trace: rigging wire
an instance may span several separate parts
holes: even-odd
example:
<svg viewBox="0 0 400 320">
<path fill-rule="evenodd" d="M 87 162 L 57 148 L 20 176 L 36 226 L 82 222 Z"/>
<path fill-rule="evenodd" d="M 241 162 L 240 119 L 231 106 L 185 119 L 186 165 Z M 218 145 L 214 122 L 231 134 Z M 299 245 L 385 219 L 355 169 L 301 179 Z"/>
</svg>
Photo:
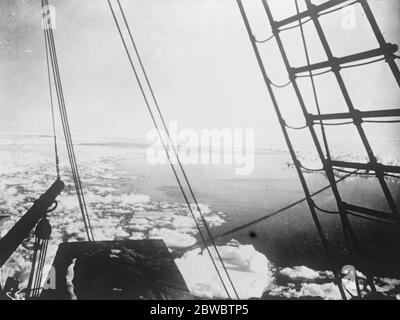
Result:
<svg viewBox="0 0 400 320">
<path fill-rule="evenodd" d="M 295 130 L 302 130 L 308 127 L 308 124 L 304 125 L 305 126 L 301 126 L 295 127 L 297 126 L 288 125 L 285 121 L 285 126 L 290 129 Z"/>
<path fill-rule="evenodd" d="M 375 174 L 374 173 L 366 172 L 359 172 L 355 173 L 355 175 L 366 176 L 375 176 Z M 341 169 L 333 167 L 333 170 L 336 171 L 343 173 L 347 173 L 345 174 L 352 172 L 347 170 L 340 168 Z"/>
<path fill-rule="evenodd" d="M 107 0 L 120 36 L 136 79 L 153 122 L 160 137 L 163 146 L 177 182 L 198 230 L 201 237 L 204 243 L 207 244 L 199 224 L 184 190 L 178 175 L 169 154 L 167 143 L 171 146 L 191 195 L 195 203 L 198 212 L 208 235 L 216 252 L 225 273 L 228 279 L 237 299 L 239 299 L 236 289 L 228 272 L 212 236 L 207 223 L 202 213 L 188 179 L 170 135 L 153 90 L 143 64 L 124 12 L 119 0 L 117 1 L 126 27 L 131 41 L 138 59 L 148 87 L 164 128 L 165 132 L 167 136 L 168 142 L 165 142 L 162 136 L 161 131 L 156 120 L 149 102 L 133 62 L 124 37 L 112 6 L 110 0 Z M 220 280 L 228 297 L 231 298 L 229 291 L 215 262 L 208 246 L 206 244 L 206 249 L 209 255 Z"/>
<path fill-rule="evenodd" d="M 301 25 L 297 24 L 292 26 L 281 28 L 279 30 L 280 32 L 289 30 L 297 28 Z M 312 20 L 313 19 L 309 18 L 303 22 L 301 23 L 304 25 Z"/>
<path fill-rule="evenodd" d="M 282 213 L 284 213 L 288 210 L 306 201 L 307 201 L 307 197 L 304 197 L 288 205 L 269 214 L 241 225 L 237 227 L 227 231 L 215 236 L 214 239 L 219 239 L 248 228 L 269 219 L 274 217 Z M 350 173 L 339 178 L 334 182 L 340 183 L 359 171 L 358 169 Z M 331 188 L 331 185 L 329 184 L 311 194 L 310 196 L 313 197 Z M 183 251 L 187 251 L 197 247 L 202 243 L 197 243 L 193 245 L 182 249 L 178 249 L 173 252 L 178 253 Z"/>
<path fill-rule="evenodd" d="M 378 219 L 376 219 L 355 213 L 351 211 L 347 211 L 348 214 L 362 219 L 374 222 L 379 223 L 390 225 L 396 225 L 396 223 L 382 220 Z"/>
<path fill-rule="evenodd" d="M 304 170 L 306 171 L 315 172 L 320 172 L 324 171 L 324 168 L 318 169 L 314 169 L 306 167 L 299 161 L 298 162 L 299 166 Z"/>
<path fill-rule="evenodd" d="M 354 174 L 356 175 L 365 176 L 376 176 L 376 173 L 368 172 L 362 171 L 364 172 L 360 172 Z M 400 178 L 400 175 L 396 175 L 388 173 L 384 173 L 383 175 L 388 177 L 395 178 Z M 334 168 L 333 168 L 333 170 L 343 173 L 347 173 L 352 172 L 344 169 Z"/>
<path fill-rule="evenodd" d="M 257 40 L 255 36 L 253 34 L 254 41 L 257 43 L 261 44 L 266 43 L 273 39 L 275 36 L 273 35 L 270 36 L 264 40 Z"/>
<path fill-rule="evenodd" d="M 48 239 L 46 240 L 42 240 L 41 244 L 42 248 L 40 251 L 39 258 L 39 263 L 37 271 L 33 288 L 33 296 L 38 297 L 40 296 L 40 291 L 42 287 L 43 272 L 47 253 L 49 240 Z"/>
<path fill-rule="evenodd" d="M 308 74 L 300 75 L 296 75 L 297 78 L 308 78 L 322 75 L 328 73 L 329 73 L 333 70 L 329 69 L 327 70 L 316 73 L 312 73 L 312 71 L 308 71 L 311 72 Z M 311 75 L 309 74 L 311 73 Z"/>
<path fill-rule="evenodd" d="M 363 122 L 368 123 L 400 123 L 400 119 L 398 120 L 363 120 Z"/>
<path fill-rule="evenodd" d="M 49 4 L 48 0 L 41 0 L 44 25 L 44 35 L 47 40 L 48 48 L 52 69 L 53 77 L 57 95 L 57 99 L 59 108 L 62 125 L 66 144 L 67 151 L 71 169 L 72 176 L 74 183 L 79 205 L 81 211 L 86 233 L 89 241 L 94 241 L 94 238 L 84 195 L 82 185 L 76 160 L 75 153 L 70 130 L 61 80 L 56 49 L 50 12 L 49 11 Z M 47 17 L 48 21 L 44 21 Z"/>
<path fill-rule="evenodd" d="M 57 178 L 60 178 L 59 157 L 57 141 L 56 129 L 55 118 L 54 106 L 53 97 L 52 83 L 51 79 L 50 66 L 49 56 L 48 41 L 47 37 L 45 35 L 45 50 L 46 56 L 47 72 L 49 89 L 49 93 L 51 109 L 52 127 L 53 131 L 53 135 L 55 154 L 55 162 Z"/>
<path fill-rule="evenodd" d="M 331 156 L 328 144 L 328 142 L 323 121 L 321 119 L 320 123 L 320 127 L 323 143 L 325 150 L 326 158 L 323 158 L 323 154 L 321 154 L 321 160 L 325 171 L 328 178 L 332 184 L 332 189 L 340 211 L 340 219 L 344 233 L 346 243 L 351 243 L 351 248 L 356 247 L 356 244 L 353 231 L 346 215 L 346 212 L 340 210 L 339 204 L 340 196 L 335 183 L 334 176 L 334 172 L 331 166 L 327 165 L 331 162 Z M 307 64 L 309 67 L 311 64 L 311 62 L 303 25 L 300 18 L 299 20 L 300 32 Z M 311 70 L 309 70 L 310 79 L 315 105 L 319 116 L 321 116 L 321 110 L 316 88 L 316 86 L 313 75 Z M 299 1 L 295 0 L 295 5 L 297 14 L 300 15 Z M 338 281 L 338 288 L 341 289 L 341 286 Z M 309 6 L 309 1 L 307 1 L 307 6 Z"/>
<path fill-rule="evenodd" d="M 376 163 L 376 158 L 369 141 L 361 124 L 361 122 L 356 121 L 357 115 L 356 117 L 354 106 L 344 80 L 340 72 L 340 68 L 334 68 L 333 71 L 343 96 L 346 101 L 347 106 L 353 118 L 354 118 L 356 127 L 371 164 Z M 373 30 L 376 38 L 380 45 L 380 49 L 384 51 L 386 57 L 394 76 L 399 84 L 400 76 L 398 68 L 394 63 L 393 59 L 389 59 L 389 54 L 385 49 L 386 44 L 381 31 L 377 25 L 375 18 L 367 2 L 365 1 L 359 1 L 368 20 L 369 24 Z M 377 177 L 382 190 L 393 214 L 398 216 L 399 212 L 391 191 L 383 178 L 383 174 L 376 174 Z M 312 16 L 318 34 L 328 58 L 329 62 L 333 62 L 334 57 L 331 49 L 328 43 L 326 36 L 323 31 L 323 28 L 319 20 L 314 16 Z M 351 231 L 351 237 L 357 251 L 357 241 L 350 225 L 346 220 L 347 220 L 345 215 L 343 215 L 343 222 L 345 222 L 349 231 Z M 311 0 L 305 0 L 308 8 L 312 8 L 312 4 Z M 371 288 L 375 291 L 375 289 L 372 281 L 370 281 Z"/>
<path fill-rule="evenodd" d="M 314 204 L 313 204 L 316 209 L 324 213 L 338 215 L 336 214 L 340 214 L 340 212 L 336 210 L 336 211 L 329 210 L 319 207 L 314 201 Z"/>
<path fill-rule="evenodd" d="M 400 179 L 400 175 L 395 175 L 387 173 L 385 173 L 385 176 L 393 178 Z"/>
<path fill-rule="evenodd" d="M 51 233 L 51 226 L 47 218 L 43 217 L 37 224 L 35 229 L 35 233 L 34 252 L 32 260 L 32 265 L 28 281 L 27 290 L 26 288 L 28 298 L 39 297 L 42 286 L 43 274 L 48 247 L 49 240 Z"/>
<path fill-rule="evenodd" d="M 55 47 L 55 43 L 52 28 L 52 22 L 48 7 L 48 1 L 44 0 L 42 3 L 42 7 L 43 13 L 45 13 L 43 18 L 48 17 L 48 24 L 44 29 L 45 36 L 49 45 L 49 51 L 51 59 L 54 80 L 60 112 L 66 144 L 73 179 L 81 212 L 83 219 L 88 239 L 90 241 L 94 240 L 87 212 L 86 204 L 84 198 L 78 170 L 75 157 L 66 111 L 64 98 L 58 66 L 58 61 Z"/>
<path fill-rule="evenodd" d="M 352 121 L 348 121 L 346 122 L 338 122 L 334 123 L 324 122 L 324 125 L 327 126 L 338 126 L 345 125 L 354 124 L 354 122 Z"/>
<path fill-rule="evenodd" d="M 277 84 L 273 82 L 269 79 L 270 84 L 275 87 L 278 88 L 284 88 L 288 86 L 292 83 L 290 80 L 287 82 L 283 84 Z"/>
<path fill-rule="evenodd" d="M 332 246 L 329 242 L 323 230 L 316 213 L 315 209 L 312 205 L 312 199 L 302 171 L 296 161 L 296 155 L 286 128 L 284 124 L 281 112 L 272 88 L 268 80 L 268 76 L 266 72 L 262 58 L 258 50 L 257 45 L 254 41 L 251 35 L 252 34 L 250 25 L 244 8 L 241 0 L 236 0 L 244 23 L 253 47 L 254 52 L 265 82 L 276 113 L 281 126 L 284 137 L 293 161 L 294 161 L 298 175 L 306 197 L 311 214 L 313 220 L 327 257 L 334 273 L 336 281 L 343 299 L 347 299 L 341 286 L 337 268 L 333 260 L 332 250 Z M 274 33 L 287 70 L 290 76 L 291 72 L 290 65 L 281 40 L 279 36 L 279 31 L 273 25 L 274 20 L 270 9 L 266 0 L 261 0 L 271 25 Z M 293 80 L 292 84 L 297 95 L 300 100 L 298 86 L 294 79 L 289 80 Z M 310 130 L 317 148 L 319 148 L 319 144 L 315 141 L 316 137 L 313 129 L 310 125 Z M 300 104 L 305 117 L 306 117 L 306 112 L 305 107 L 301 100 Z M 333 189 L 332 180 L 334 180 L 334 176 L 330 174 L 329 179 Z M 321 154 L 321 160 L 323 158 Z"/>
<path fill-rule="evenodd" d="M 126 16 L 122 7 L 120 0 L 116 0 L 120 9 L 122 16 L 137 57 L 142 71 L 145 77 L 146 82 L 151 94 L 152 98 L 157 110 L 159 116 L 161 120 L 169 142 L 169 144 L 172 148 L 175 157 L 176 157 L 179 167 L 180 168 L 187 186 L 195 204 L 197 210 L 201 218 L 201 220 L 214 249 L 217 255 L 223 269 L 232 288 L 237 299 L 240 299 L 236 289 L 218 249 L 216 244 L 213 239 L 213 235 L 212 235 L 207 222 L 202 212 L 192 188 L 188 178 L 172 140 L 163 115 L 160 108 L 153 89 L 143 63 L 137 47 L 132 34 L 131 29 L 127 21 Z"/>
<path fill-rule="evenodd" d="M 141 87 L 142 93 L 149 111 L 152 117 L 154 125 L 155 125 L 161 139 L 172 169 L 180 187 L 182 193 L 184 197 L 192 216 L 195 221 L 197 227 L 202 238 L 205 240 L 199 225 L 184 191 L 179 178 L 172 163 L 166 144 L 163 139 L 156 121 L 149 104 L 148 103 L 147 98 L 142 89 L 142 86 L 138 77 L 135 69 L 130 58 L 132 68 L 134 69 L 135 75 L 140 87 Z M 157 102 L 143 65 L 141 61 L 140 57 L 128 25 L 123 11 L 121 6 L 119 2 L 120 9 L 122 14 L 133 44 L 147 82 L 158 110 L 168 137 L 170 144 L 174 148 L 167 129 L 165 122 L 161 113 L 158 107 L 158 103 Z M 207 250 L 223 285 L 229 298 L 230 298 L 229 292 L 226 287 L 224 282 L 214 261 L 211 253 L 207 246 Z M 229 278 L 226 268 L 222 259 L 219 254 L 220 260 Z M 202 215 L 196 199 L 193 194 L 194 199 L 199 210 L 200 215 Z M 176 150 L 174 150 L 176 156 L 178 160 L 178 163 L 180 163 Z M 207 227 L 207 223 L 204 219 L 205 227 Z M 232 283 L 232 286 L 236 294 L 236 290 Z M 114 14 L 113 13 L 114 19 L 118 23 Z M 124 43 L 124 40 L 120 32 L 121 37 Z M 218 252 L 218 250 L 215 245 L 215 250 Z M 111 10 L 113 8 L 109 2 Z M 127 52 L 129 57 L 131 55 Z M 185 174 L 184 170 L 183 172 L 184 176 Z M 183 170 L 183 167 L 180 168 Z"/>
<path fill-rule="evenodd" d="M 385 57 L 381 57 L 376 59 L 364 62 L 354 64 L 346 65 L 341 65 L 340 67 L 341 69 L 345 69 L 363 66 L 369 65 L 375 63 L 386 60 L 386 58 Z M 313 73 L 310 71 L 308 71 L 312 73 L 310 76 L 310 74 L 296 75 L 296 77 L 300 78 L 304 78 L 314 76 L 319 76 L 328 73 L 332 71 L 333 70 L 329 69 L 324 71 L 316 73 Z"/>
<path fill-rule="evenodd" d="M 319 12 L 319 16 L 322 16 L 330 14 L 336 12 L 345 8 L 353 5 L 357 3 L 360 0 L 356 0 L 352 2 L 338 7 L 330 10 L 324 11 L 320 13 Z"/>
<path fill-rule="evenodd" d="M 327 11 L 320 13 L 319 12 L 319 16 L 328 15 L 326 14 L 332 13 L 336 11 L 340 10 L 346 7 L 354 4 L 357 3 L 358 0 L 351 3 L 347 4 L 344 6 L 339 7 L 332 10 Z M 280 28 L 279 31 L 285 31 L 293 29 L 300 27 L 300 26 L 299 22 L 298 24 L 291 26 Z M 303 22 L 302 23 L 300 18 L 300 21 L 303 26 L 304 25 L 309 22 L 312 21 L 312 18 L 308 18 Z"/>
<path fill-rule="evenodd" d="M 363 66 L 371 64 L 382 61 L 386 60 L 385 56 L 380 58 L 364 62 L 348 65 L 341 66 L 342 69 L 344 69 L 356 67 Z"/>
<path fill-rule="evenodd" d="M 304 31 L 303 25 L 301 21 L 301 19 L 299 19 L 299 24 L 302 41 L 305 55 L 306 57 L 307 65 L 309 66 L 311 65 L 309 53 Z M 312 72 L 313 71 L 309 70 L 309 75 L 313 93 L 314 100 L 317 110 L 319 116 L 321 116 L 321 111 L 319 101 L 317 94 L 316 87 Z M 324 125 L 322 121 L 320 121 L 320 126 L 324 145 L 327 158 L 329 162 L 331 158 L 326 135 Z M 295 4 L 297 13 L 299 16 L 300 12 L 298 1 L 298 0 L 295 0 Z"/>
<path fill-rule="evenodd" d="M 278 84 L 274 82 L 270 79 L 268 79 L 269 83 L 273 86 L 277 88 L 284 88 L 290 85 L 291 84 L 291 80 L 290 80 L 283 84 Z M 264 40 L 257 40 L 255 36 L 253 35 L 254 42 L 261 44 L 265 43 L 275 38 L 275 35 L 271 35 L 271 36 Z"/>
<path fill-rule="evenodd" d="M 239 299 L 238 294 L 231 278 L 228 272 L 218 249 L 212 235 L 207 222 L 204 217 L 201 210 L 188 178 L 186 173 L 181 162 L 176 149 L 171 138 L 164 118 L 155 95 L 153 88 L 151 84 L 140 55 L 132 34 L 130 27 L 128 23 L 123 9 L 121 5 L 120 0 L 117 1 L 119 7 L 132 44 L 139 62 L 141 69 L 143 73 L 159 116 L 161 120 L 168 139 L 178 163 L 188 188 L 196 206 L 198 212 L 200 216 L 209 238 L 210 238 L 214 249 L 219 259 L 224 271 L 233 290 L 235 294 L 237 299 Z"/>
</svg>

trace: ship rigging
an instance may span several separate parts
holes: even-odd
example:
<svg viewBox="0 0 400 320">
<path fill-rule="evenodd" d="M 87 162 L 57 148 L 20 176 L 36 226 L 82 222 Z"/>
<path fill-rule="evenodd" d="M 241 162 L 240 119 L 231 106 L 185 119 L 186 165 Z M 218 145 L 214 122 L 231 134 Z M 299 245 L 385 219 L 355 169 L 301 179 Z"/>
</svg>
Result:
<svg viewBox="0 0 400 320">
<path fill-rule="evenodd" d="M 398 85 L 400 85 L 400 72 L 396 63 L 398 46 L 386 42 L 367 0 L 331 0 L 315 6 L 311 0 L 305 0 L 306 10 L 301 11 L 299 0 L 294 0 L 296 14 L 280 21 L 275 20 L 267 0 L 261 0 L 267 19 L 271 26 L 272 34 L 259 41 L 252 33 L 251 23 L 241 0 L 236 1 L 270 99 L 272 103 L 293 163 L 304 191 L 304 198 L 265 216 L 218 235 L 212 234 L 170 134 L 160 104 L 145 67 L 124 9 L 120 0 L 107 0 L 110 12 L 127 57 L 135 81 L 139 87 L 145 106 L 158 133 L 180 191 L 200 236 L 201 242 L 184 250 L 200 246 L 207 252 L 228 299 L 237 299 L 241 298 L 216 244 L 216 239 L 231 234 L 277 215 L 303 202 L 307 203 L 324 251 L 326 260 L 335 278 L 335 282 L 343 299 L 350 298 L 342 282 L 342 266 L 353 265 L 365 274 L 371 295 L 378 295 L 374 282 L 374 268 L 367 260 L 369 250 L 361 247 L 349 219 L 352 216 L 378 223 L 400 225 L 400 211 L 394 197 L 387 184 L 386 177 L 400 179 L 400 166 L 380 164 L 363 129 L 363 123 L 400 123 L 400 109 L 381 109 L 362 111 L 355 106 L 341 73 L 343 69 L 354 68 L 382 61 L 386 62 Z M 61 245 L 54 264 L 63 270 L 62 276 L 68 275 L 68 265 L 78 253 L 90 265 L 95 260 L 114 271 L 127 272 L 126 277 L 133 281 L 140 281 L 128 273 L 138 269 L 144 274 L 156 271 L 163 280 L 161 284 L 147 283 L 139 285 L 141 292 L 134 296 L 146 295 L 157 298 L 186 297 L 191 296 L 173 264 L 171 256 L 162 243 L 147 242 L 163 252 L 163 262 L 168 261 L 166 267 L 182 287 L 165 293 L 165 287 L 171 286 L 171 279 L 163 275 L 161 262 L 154 263 L 148 259 L 152 252 L 144 243 L 109 243 L 97 242 L 94 235 L 81 177 L 75 153 L 61 76 L 48 0 L 41 0 L 44 29 L 44 45 L 45 49 L 53 134 L 56 178 L 53 184 L 33 205 L 11 230 L 0 241 L 0 267 L 4 264 L 34 228 L 35 240 L 31 272 L 25 293 L 27 299 L 67 297 L 68 285 L 63 286 L 64 294 L 43 290 L 43 270 L 51 228 L 48 215 L 57 209 L 57 198 L 64 188 L 60 166 L 55 116 L 57 103 L 73 181 L 88 242 Z M 332 13 L 345 7 L 359 5 L 367 18 L 379 46 L 363 52 L 341 57 L 335 57 L 320 22 L 320 17 Z M 384 212 L 351 204 L 344 201 L 338 187 L 339 183 L 354 175 L 369 175 L 376 178 L 391 211 Z M 368 156 L 368 163 L 337 161 L 332 158 L 326 127 L 333 126 L 354 125 Z M 323 114 L 320 99 L 315 83 L 318 76 L 331 72 L 336 80 L 347 107 L 348 112 Z M 320 160 L 321 168 L 306 168 L 299 159 L 288 130 L 308 130 Z M 271 80 L 258 46 L 273 43 L 277 46 L 286 69 L 288 81 L 281 85 Z M 282 114 L 276 91 L 290 86 L 294 91 L 304 119 L 304 126 L 293 126 L 287 123 Z M 292 29 L 299 29 L 306 62 L 304 66 L 294 67 L 290 64 L 281 34 Z M 332 246 L 320 222 L 319 214 L 331 214 L 339 217 L 346 245 L 344 252 L 340 252 Z M 313 23 L 328 60 L 317 63 L 311 62 L 304 25 Z M 327 177 L 328 185 L 312 193 L 305 178 L 305 172 L 321 172 Z M 311 114 L 298 81 L 303 78 L 309 79 L 317 114 Z M 316 195 L 327 190 L 331 192 L 337 207 L 335 211 L 324 209 L 314 201 Z M 103 249 L 120 259 L 120 266 L 106 264 Z M 146 293 L 150 285 L 154 287 L 154 295 Z M 362 297 L 361 289 L 357 286 L 358 296 Z M 82 263 L 81 270 L 86 270 Z M 92 257 L 87 258 L 88 251 Z M 178 249 L 174 254 L 182 252 Z"/>
</svg>

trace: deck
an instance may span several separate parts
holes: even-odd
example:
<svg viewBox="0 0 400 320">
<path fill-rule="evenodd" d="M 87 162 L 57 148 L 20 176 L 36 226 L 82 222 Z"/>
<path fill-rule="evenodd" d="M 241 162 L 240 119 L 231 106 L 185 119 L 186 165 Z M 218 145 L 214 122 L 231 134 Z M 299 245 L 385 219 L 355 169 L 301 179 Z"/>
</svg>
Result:
<svg viewBox="0 0 400 320">
<path fill-rule="evenodd" d="M 59 246 L 53 265 L 55 271 L 55 288 L 44 290 L 41 295 L 41 299 L 58 299 L 65 300 L 76 299 L 80 300 L 103 299 L 181 300 L 193 298 L 190 293 L 181 274 L 167 248 L 163 240 L 124 240 L 118 241 L 84 242 L 64 243 Z M 71 273 L 67 272 L 68 268 L 74 271 L 73 280 L 68 282 L 67 275 L 71 278 Z M 74 287 L 71 292 L 71 282 Z"/>
</svg>

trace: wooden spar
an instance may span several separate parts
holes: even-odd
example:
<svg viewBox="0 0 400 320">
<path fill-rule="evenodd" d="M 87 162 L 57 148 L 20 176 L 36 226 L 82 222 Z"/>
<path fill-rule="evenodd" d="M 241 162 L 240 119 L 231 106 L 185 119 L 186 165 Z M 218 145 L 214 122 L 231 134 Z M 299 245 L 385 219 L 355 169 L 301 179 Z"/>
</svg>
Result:
<svg viewBox="0 0 400 320">
<path fill-rule="evenodd" d="M 0 268 L 5 263 L 17 248 L 30 233 L 41 218 L 45 217 L 49 209 L 54 203 L 56 198 L 65 187 L 64 183 L 58 178 L 45 193 L 40 196 L 38 200 L 35 201 L 33 205 L 0 241 Z"/>
</svg>

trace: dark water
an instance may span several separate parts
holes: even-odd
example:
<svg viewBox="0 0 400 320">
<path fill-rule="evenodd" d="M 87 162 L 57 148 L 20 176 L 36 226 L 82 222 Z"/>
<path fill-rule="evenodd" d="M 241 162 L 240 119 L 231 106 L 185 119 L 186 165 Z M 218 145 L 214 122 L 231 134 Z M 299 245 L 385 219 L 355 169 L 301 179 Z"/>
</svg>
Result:
<svg viewBox="0 0 400 320">
<path fill-rule="evenodd" d="M 282 151 L 256 155 L 254 172 L 248 176 L 236 176 L 233 165 L 184 165 L 198 201 L 210 205 L 213 210 L 225 212 L 227 222 L 221 226 L 212 229 L 212 234 L 216 236 L 272 213 L 304 197 L 304 193 L 295 171 L 286 165 L 289 160 L 288 155 Z M 263 253 L 277 266 L 305 265 L 319 269 L 328 269 L 323 249 L 307 204 L 304 202 L 277 215 L 218 239 L 219 243 L 225 243 L 233 238 L 243 243 L 252 243 L 258 251 Z M 365 259 L 376 274 L 384 276 L 400 276 L 400 258 L 398 226 L 380 224 L 363 220 L 356 217 L 350 217 L 361 251 L 368 253 Z M 170 202 L 184 202 L 184 201 L 170 167 L 166 165 L 149 166 L 144 159 L 127 159 L 120 163 L 129 174 L 144 177 L 133 187 L 136 192 L 150 195 L 152 200 Z M 344 201 L 354 204 L 390 212 L 380 187 L 375 178 L 353 177 L 341 182 L 338 186 Z M 318 217 L 326 235 L 337 252 L 343 252 L 345 248 L 343 233 L 339 217 L 335 215 L 319 213 Z M 305 174 L 311 193 L 329 184 L 323 174 Z M 335 204 L 332 192 L 328 190 L 315 197 L 315 203 L 326 209 L 335 210 Z M 400 182 L 387 181 L 396 201 L 400 205 Z"/>
</svg>

